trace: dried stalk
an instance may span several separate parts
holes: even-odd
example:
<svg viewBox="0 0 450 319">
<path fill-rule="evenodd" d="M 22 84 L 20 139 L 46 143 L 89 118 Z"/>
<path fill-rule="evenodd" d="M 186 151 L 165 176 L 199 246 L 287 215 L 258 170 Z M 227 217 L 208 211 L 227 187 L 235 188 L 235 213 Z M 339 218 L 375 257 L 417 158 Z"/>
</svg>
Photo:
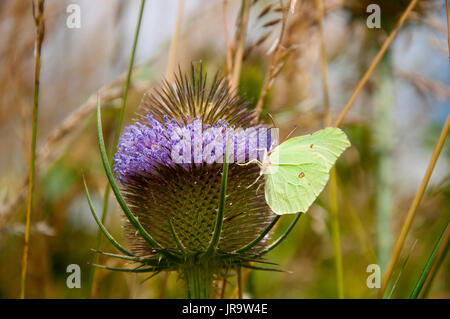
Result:
<svg viewBox="0 0 450 319">
<path fill-rule="evenodd" d="M 85 103 L 80 106 L 66 117 L 61 124 L 51 132 L 41 148 L 37 151 L 35 165 L 37 173 L 38 172 L 48 166 L 51 155 L 64 144 L 69 136 L 73 135 L 75 129 L 81 125 L 92 113 L 95 109 L 98 95 L 105 101 L 110 101 L 121 97 L 123 92 L 122 85 L 125 79 L 125 75 L 121 75 L 119 79 L 110 84 L 103 86 L 98 92 L 91 95 Z M 15 193 L 15 196 L 2 206 L 0 213 L 0 232 L 6 224 L 6 220 L 9 215 L 22 201 L 26 193 L 29 178 L 25 177 Z M 148 82 L 143 82 L 138 85 L 134 84 L 135 90 L 142 91 L 148 86 Z"/>
<path fill-rule="evenodd" d="M 28 263 L 29 240 L 30 234 L 31 216 L 34 196 L 33 192 L 34 188 L 35 178 L 36 143 L 37 137 L 37 127 L 39 99 L 39 91 L 40 87 L 39 82 L 41 63 L 41 50 L 45 34 L 44 11 L 44 0 L 37 0 L 37 6 L 34 1 L 32 2 L 33 16 L 36 28 L 35 49 L 35 63 L 34 86 L 34 98 L 32 124 L 32 138 L 30 151 L 29 176 L 28 192 L 27 203 L 26 224 L 24 240 L 24 250 L 23 255 L 21 277 L 20 296 L 21 300 L 25 298 L 26 282 Z"/>
<path fill-rule="evenodd" d="M 225 31 L 226 53 L 227 75 L 228 84 L 230 88 L 233 86 L 232 83 L 231 75 L 232 69 L 232 57 L 233 51 L 231 46 L 229 30 L 228 15 L 228 0 L 224 0 L 223 3 L 223 9 L 224 27 Z"/>
<path fill-rule="evenodd" d="M 279 73 L 281 69 L 284 64 L 283 61 L 285 57 L 285 54 L 282 54 L 282 42 L 284 38 L 285 33 L 289 14 L 289 10 L 292 6 L 292 0 L 290 0 L 288 6 L 284 8 L 282 1 L 280 1 L 280 5 L 282 9 L 283 16 L 280 34 L 278 38 L 274 49 L 271 54 L 271 59 L 268 73 L 267 73 L 255 108 L 256 120 L 258 119 L 260 114 L 261 114 L 265 98 L 272 85 L 275 78 Z"/>
<path fill-rule="evenodd" d="M 384 294 L 385 290 L 401 252 L 408 233 L 410 229 L 418 208 L 420 204 L 425 192 L 435 166 L 441 152 L 450 129 L 450 115 L 449 115 L 443 128 L 434 150 L 425 174 L 420 186 L 408 211 L 406 219 L 403 225 L 399 236 L 395 244 L 394 251 L 390 260 L 385 274 L 383 278 L 380 290 L 378 292 L 378 298 L 382 298 Z"/>
<path fill-rule="evenodd" d="M 166 77 L 169 81 L 173 79 L 178 48 L 178 44 L 180 36 L 180 31 L 182 22 L 185 0 L 179 0 L 177 9 L 177 13 L 176 22 L 172 38 L 169 52 L 169 56 L 167 68 L 166 73 Z"/>
<path fill-rule="evenodd" d="M 340 126 L 343 120 L 354 103 L 359 94 L 367 82 L 371 75 L 391 44 L 397 34 L 418 2 L 418 0 L 412 0 L 405 11 L 402 15 L 398 22 L 396 26 L 388 37 L 384 42 L 382 46 L 376 56 L 367 70 L 357 85 L 353 93 L 347 103 L 342 110 L 339 115 L 334 125 L 336 127 Z"/>
<path fill-rule="evenodd" d="M 337 283 L 338 298 L 344 298 L 344 291 L 343 268 L 342 256 L 340 238 L 340 230 L 337 194 L 337 175 L 334 167 L 333 166 L 330 176 L 330 216 L 332 220 L 331 227 L 331 234 L 335 256 L 335 263 Z M 320 56 L 321 72 L 323 92 L 324 114 L 324 126 L 331 126 L 330 106 L 327 67 L 326 49 L 323 25 L 324 8 L 323 7 L 323 0 L 315 0 L 315 5 L 317 13 L 319 29 L 320 47 Z"/>
<path fill-rule="evenodd" d="M 449 0 L 446 0 L 446 5 L 447 21 L 447 33 L 448 37 L 449 53 L 449 58 L 450 56 L 450 17 L 449 4 Z"/>
<path fill-rule="evenodd" d="M 236 50 L 235 55 L 233 66 L 231 81 L 231 89 L 234 90 L 238 87 L 242 64 L 242 62 L 245 50 L 246 35 L 249 15 L 251 3 L 251 1 L 247 0 L 242 0 L 241 11 L 241 17 L 240 22 L 238 42 Z"/>
<path fill-rule="evenodd" d="M 123 124 L 126 105 L 134 63 L 135 56 L 142 20 L 145 3 L 146 0 L 142 0 L 139 11 L 137 24 L 130 58 L 126 80 L 123 92 L 121 107 L 120 107 L 118 123 L 115 131 L 114 140 L 109 153 L 109 161 L 112 162 L 113 154 L 121 133 L 121 129 Z M 110 189 L 110 184 L 107 183 L 105 188 L 101 221 L 105 224 L 108 208 Z M 96 270 L 93 266 L 91 270 L 88 285 L 91 298 L 95 294 L 97 283 L 95 276 Z M 97 243 L 96 248 L 98 251 L 101 245 L 102 235 L 100 228 L 97 234 Z M 98 256 L 97 253 L 94 257 L 93 264 L 97 263 Z"/>
</svg>

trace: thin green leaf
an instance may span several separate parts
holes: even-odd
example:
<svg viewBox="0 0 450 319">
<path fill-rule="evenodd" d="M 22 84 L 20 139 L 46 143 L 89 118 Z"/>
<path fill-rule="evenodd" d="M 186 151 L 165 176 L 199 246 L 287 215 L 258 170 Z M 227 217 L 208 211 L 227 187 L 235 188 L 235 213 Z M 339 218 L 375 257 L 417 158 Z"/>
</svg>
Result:
<svg viewBox="0 0 450 319">
<path fill-rule="evenodd" d="M 425 281 L 429 274 L 434 260 L 437 252 L 438 251 L 441 244 L 442 243 L 448 228 L 449 224 L 449 222 L 447 222 L 447 224 L 436 243 L 430 256 L 428 259 L 426 264 L 410 296 L 410 299 L 416 299 L 421 291 Z"/>
<path fill-rule="evenodd" d="M 399 281 L 405 267 L 411 254 L 415 247 L 417 243 L 417 240 L 415 240 L 409 251 L 407 256 L 404 261 L 397 276 L 395 281 L 389 294 L 387 297 L 387 299 L 391 299 Z"/>
<path fill-rule="evenodd" d="M 112 267 L 96 264 L 92 264 L 92 266 L 103 269 L 111 270 L 114 271 L 127 272 L 142 273 L 147 272 L 160 271 L 160 269 L 158 268 L 152 267 L 140 268 L 130 269 L 126 268 Z"/>
<path fill-rule="evenodd" d="M 257 266 L 252 265 L 248 264 L 242 264 L 241 266 L 245 268 L 247 268 L 255 270 L 271 271 L 278 272 L 286 272 L 286 271 L 279 269 L 273 268 L 269 268 Z"/>
<path fill-rule="evenodd" d="M 276 215 L 276 216 L 273 220 L 259 236 L 254 240 L 245 246 L 236 250 L 235 253 L 242 253 L 250 249 L 261 241 L 267 234 L 275 225 L 281 216 L 282 215 Z"/>
<path fill-rule="evenodd" d="M 221 186 L 218 211 L 216 219 L 215 227 L 213 235 L 208 247 L 205 252 L 205 255 L 209 255 L 216 249 L 219 242 L 223 223 L 224 208 L 226 199 L 227 184 L 228 174 L 228 166 L 229 168 L 228 159 L 229 154 L 228 145 L 228 141 L 227 143 L 224 162 L 221 182 Z"/>
<path fill-rule="evenodd" d="M 427 296 L 432 286 L 434 279 L 439 271 L 439 269 L 445 259 L 450 246 L 449 235 L 448 230 L 445 236 L 444 240 L 441 244 L 434 261 L 429 274 L 423 286 L 422 290 L 420 294 L 420 298 L 427 298 Z"/>
<path fill-rule="evenodd" d="M 118 202 L 124 213 L 130 222 L 137 230 L 147 243 L 154 248 L 162 248 L 151 236 L 142 226 L 138 220 L 132 213 L 128 207 L 120 192 L 116 183 L 115 182 L 111 168 L 109 164 L 103 137 L 100 105 L 100 101 L 98 98 L 97 111 L 97 131 L 98 135 L 99 147 L 104 168 L 106 174 L 112 189 Z M 179 258 L 165 250 L 161 250 L 161 252 L 168 257 L 175 258 Z"/>
<path fill-rule="evenodd" d="M 172 235 L 175 241 L 177 246 L 181 251 L 185 252 L 185 248 L 176 232 L 171 219 L 169 217 L 169 224 Z"/>
<path fill-rule="evenodd" d="M 294 219 L 287 229 L 286 230 L 279 238 L 268 247 L 258 254 L 258 256 L 264 255 L 276 247 L 285 239 L 296 224 L 302 213 L 300 212 L 298 213 L 297 213 Z"/>
<path fill-rule="evenodd" d="M 126 249 L 117 242 L 107 230 L 97 216 L 94 208 L 92 202 L 84 176 L 83 174 L 83 180 L 85 192 L 88 202 L 91 213 L 93 217 L 100 229 L 107 238 L 118 250 L 126 255 L 130 256 L 134 255 Z"/>
<path fill-rule="evenodd" d="M 147 258 L 139 257 L 122 255 L 104 252 L 93 249 L 91 250 L 95 252 L 106 256 L 125 260 L 139 262 L 149 265 L 149 264 L 153 266 L 157 266 L 161 263 L 158 261 L 160 260 Z"/>
</svg>

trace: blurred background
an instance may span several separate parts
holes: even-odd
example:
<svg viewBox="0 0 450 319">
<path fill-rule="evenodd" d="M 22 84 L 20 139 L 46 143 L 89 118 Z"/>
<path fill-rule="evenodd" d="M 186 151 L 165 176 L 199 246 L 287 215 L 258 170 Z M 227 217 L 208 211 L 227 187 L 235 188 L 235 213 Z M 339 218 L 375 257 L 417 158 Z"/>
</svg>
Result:
<svg viewBox="0 0 450 319">
<path fill-rule="evenodd" d="M 93 194 L 97 211 L 101 211 L 106 180 L 99 156 L 93 113 L 97 91 L 102 95 L 105 135 L 112 143 L 140 5 L 139 0 L 46 0 L 45 5 L 45 38 L 42 49 L 37 147 L 37 175 L 31 231 L 27 294 L 31 298 L 184 298 L 185 293 L 177 274 L 161 274 L 141 284 L 145 276 L 98 270 L 93 289 L 88 282 L 98 229 L 89 211 L 82 184 L 81 173 L 85 174 Z M 439 134 L 450 111 L 450 71 L 445 0 L 421 0 L 411 14 L 341 125 L 353 144 L 336 164 L 345 296 L 349 298 L 374 298 L 377 290 L 366 287 L 367 265 L 377 263 L 384 271 L 407 211 L 423 177 Z M 34 50 L 35 29 L 30 1 L 0 0 L 0 200 L 0 298 L 17 298 L 19 294 L 25 223 L 28 165 L 33 98 Z M 124 123 L 128 125 L 134 118 L 143 95 L 167 76 L 172 35 L 179 26 L 175 63 L 186 71 L 192 62 L 201 63 L 211 76 L 218 70 L 226 71 L 226 36 L 224 24 L 224 5 L 223 1 L 175 0 L 162 1 L 146 0 Z M 289 17 L 281 44 L 284 51 L 282 64 L 263 102 L 262 119 L 270 123 L 266 113 L 271 112 L 284 137 L 296 125 L 299 136 L 323 127 L 324 109 L 320 57 L 320 37 L 315 0 L 298 0 Z M 407 0 L 324 0 L 324 25 L 331 117 L 334 121 L 372 60 L 408 5 Z M 337 298 L 327 188 L 283 244 L 267 257 L 292 273 L 250 272 L 245 282 L 245 298 Z M 406 298 L 414 286 L 444 226 L 450 218 L 450 148 L 447 140 L 407 239 L 402 259 L 417 239 L 394 296 Z M 239 91 L 256 104 L 271 64 L 271 54 L 281 31 L 279 1 L 259 0 L 251 4 Z M 448 257 L 443 263 L 428 294 L 432 298 L 450 298 L 450 275 Z M 110 197 L 110 210 L 106 224 L 115 237 L 121 239 L 122 215 L 114 199 Z M 241 1 L 226 1 L 230 39 L 235 36 Z M 66 285 L 68 264 L 78 264 L 81 268 L 81 289 L 69 289 Z M 366 8 L 373 2 L 381 7 L 381 28 L 368 28 Z M 77 4 L 80 9 L 80 28 L 69 28 L 67 6 Z M 122 261 L 101 257 L 100 262 L 112 266 L 122 266 Z M 230 297 L 237 283 L 232 276 L 225 295 Z M 113 247 L 104 240 L 101 250 L 114 252 Z M 291 219 L 285 218 L 277 231 L 283 230 Z"/>
</svg>

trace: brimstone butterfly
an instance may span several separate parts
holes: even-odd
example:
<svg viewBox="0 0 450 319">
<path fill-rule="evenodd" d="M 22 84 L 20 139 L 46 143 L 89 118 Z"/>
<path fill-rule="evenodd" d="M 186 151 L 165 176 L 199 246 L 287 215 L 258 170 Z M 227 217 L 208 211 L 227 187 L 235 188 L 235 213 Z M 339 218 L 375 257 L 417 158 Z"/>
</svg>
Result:
<svg viewBox="0 0 450 319">
<path fill-rule="evenodd" d="M 261 173 L 265 179 L 265 198 L 272 211 L 279 215 L 306 212 L 324 188 L 329 178 L 331 168 L 342 153 L 350 144 L 344 132 L 338 128 L 329 127 L 308 135 L 291 138 L 265 153 L 263 162 L 258 164 L 261 168 Z"/>
</svg>

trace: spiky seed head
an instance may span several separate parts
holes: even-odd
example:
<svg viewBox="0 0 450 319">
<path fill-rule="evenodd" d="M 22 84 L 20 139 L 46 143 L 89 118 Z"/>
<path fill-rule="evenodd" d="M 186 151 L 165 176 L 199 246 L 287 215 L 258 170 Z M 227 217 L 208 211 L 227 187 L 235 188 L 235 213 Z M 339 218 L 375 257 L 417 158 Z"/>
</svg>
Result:
<svg viewBox="0 0 450 319">
<path fill-rule="evenodd" d="M 202 69 L 193 67 L 189 75 L 183 75 L 180 70 L 174 83 L 165 82 L 151 94 L 145 95 L 141 105 L 144 112 L 135 123 L 126 127 L 120 139 L 114 159 L 114 171 L 121 184 L 124 196 L 131 210 L 146 230 L 163 248 L 180 256 L 182 261 L 191 260 L 205 252 L 213 235 L 219 204 L 223 166 L 217 159 L 226 152 L 226 145 L 240 151 L 230 156 L 227 189 L 222 230 L 217 248 L 211 258 L 219 268 L 247 261 L 257 255 L 266 245 L 267 237 L 245 252 L 235 252 L 256 239 L 271 222 L 275 216 L 265 202 L 264 193 L 260 188 L 262 180 L 255 182 L 260 173 L 259 167 L 253 164 L 244 166 L 235 163 L 240 160 L 246 162 L 255 159 L 261 160 L 263 154 L 270 146 L 270 133 L 261 124 L 251 125 L 256 122 L 254 113 L 247 109 L 248 102 L 230 91 L 225 80 L 216 75 L 209 85 Z M 129 223 L 125 228 L 131 251 L 138 256 L 156 256 L 158 252 L 151 248 Z M 191 162 L 178 163 L 173 157 L 173 149 L 180 140 L 179 132 L 185 132 L 194 138 L 189 142 Z M 196 147 L 199 135 L 202 148 L 213 145 L 212 160 L 201 157 Z M 227 136 L 224 141 L 217 136 Z"/>
</svg>

